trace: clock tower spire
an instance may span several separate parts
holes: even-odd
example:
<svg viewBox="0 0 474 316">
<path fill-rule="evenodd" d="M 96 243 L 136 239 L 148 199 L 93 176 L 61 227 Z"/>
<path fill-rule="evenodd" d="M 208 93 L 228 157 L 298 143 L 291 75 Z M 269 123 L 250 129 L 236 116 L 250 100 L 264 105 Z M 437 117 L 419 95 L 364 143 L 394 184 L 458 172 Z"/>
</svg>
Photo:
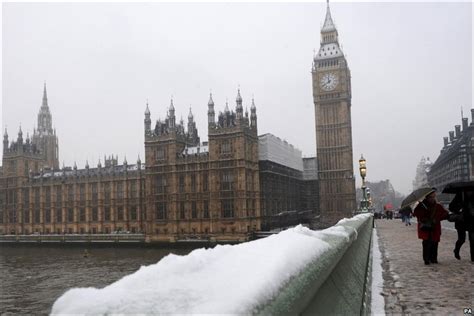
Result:
<svg viewBox="0 0 474 316">
<path fill-rule="evenodd" d="M 356 208 L 355 191 L 355 184 L 353 166 L 352 131 L 351 122 L 351 75 L 346 59 L 339 45 L 338 33 L 330 12 L 329 2 L 327 2 L 326 17 L 320 32 L 321 37 L 319 50 L 314 56 L 312 72 L 313 98 L 315 109 L 315 117 L 320 206 L 321 226 L 326 227 L 331 226 L 344 217 L 350 217 Z"/>
</svg>

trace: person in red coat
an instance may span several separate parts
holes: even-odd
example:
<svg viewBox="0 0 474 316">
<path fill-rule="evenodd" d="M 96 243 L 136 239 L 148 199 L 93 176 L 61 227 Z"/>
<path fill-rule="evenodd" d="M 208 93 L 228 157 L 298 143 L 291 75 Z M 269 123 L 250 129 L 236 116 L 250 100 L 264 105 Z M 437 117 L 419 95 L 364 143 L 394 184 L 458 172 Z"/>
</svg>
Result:
<svg viewBox="0 0 474 316">
<path fill-rule="evenodd" d="M 438 245 L 440 241 L 441 233 L 441 221 L 448 218 L 448 211 L 440 204 L 436 201 L 436 192 L 434 191 L 426 196 L 424 200 L 418 204 L 414 211 L 414 216 L 416 216 L 418 221 L 417 231 L 418 229 L 418 238 L 423 240 L 422 242 L 423 254 L 423 258 L 425 265 L 429 265 L 431 263 L 438 263 L 437 257 L 438 255 Z"/>
</svg>

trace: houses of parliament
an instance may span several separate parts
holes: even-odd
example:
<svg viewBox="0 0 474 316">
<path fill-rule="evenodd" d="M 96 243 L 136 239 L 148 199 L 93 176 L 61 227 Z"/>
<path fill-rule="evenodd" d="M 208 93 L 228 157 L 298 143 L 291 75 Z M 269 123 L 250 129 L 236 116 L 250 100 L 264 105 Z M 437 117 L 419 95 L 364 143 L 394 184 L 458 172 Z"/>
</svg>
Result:
<svg viewBox="0 0 474 316">
<path fill-rule="evenodd" d="M 298 222 L 320 218 L 325 226 L 334 225 L 340 218 L 350 216 L 355 207 L 350 114 L 350 76 L 346 61 L 339 47 L 336 28 L 333 24 L 328 4 L 325 22 L 321 30 L 321 47 L 313 62 L 313 95 L 315 107 L 318 158 L 302 158 L 302 153 L 292 145 L 271 134 L 257 135 L 257 110 L 253 98 L 250 105 L 250 113 L 244 112 L 243 101 L 239 88 L 232 111 L 226 101 L 224 110 L 217 115 L 212 93 L 207 101 L 208 141 L 202 143 L 190 108 L 187 124 L 181 119 L 178 123 L 175 113 L 175 106 L 171 100 L 164 120 L 157 120 L 152 126 L 151 111 L 147 103 L 144 115 L 145 162 L 119 164 L 116 156 L 104 157 L 104 162 L 92 167 L 86 163 L 85 168 L 59 166 L 59 147 L 56 132 L 52 127 L 52 116 L 49 108 L 46 84 L 34 134 L 25 138 L 20 127 L 16 140 L 5 131 L 3 139 L 3 163 L 0 172 L 0 235 L 22 235 L 109 234 L 113 232 L 143 233 L 147 242 L 169 242 L 193 239 L 216 241 L 246 241 L 255 232 L 272 229 L 289 223 L 281 223 L 281 219 Z"/>
</svg>

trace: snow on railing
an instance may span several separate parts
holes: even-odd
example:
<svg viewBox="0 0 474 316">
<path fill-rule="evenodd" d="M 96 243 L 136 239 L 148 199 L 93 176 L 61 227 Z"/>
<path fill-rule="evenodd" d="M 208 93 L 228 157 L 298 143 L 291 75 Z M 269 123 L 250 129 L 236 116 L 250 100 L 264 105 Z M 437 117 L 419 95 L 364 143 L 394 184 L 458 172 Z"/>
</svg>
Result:
<svg viewBox="0 0 474 316">
<path fill-rule="evenodd" d="M 197 249 L 185 256 L 170 254 L 155 264 L 141 267 L 138 271 L 119 280 L 112 284 L 101 289 L 91 288 L 74 288 L 69 290 L 56 300 L 52 308 L 52 314 L 227 314 L 285 313 L 285 305 L 290 306 L 299 302 L 302 293 L 308 286 L 315 287 L 310 282 L 324 282 L 315 273 L 325 265 L 333 267 L 338 262 L 327 262 L 332 260 L 336 261 L 357 237 L 357 228 L 372 215 L 362 214 L 349 219 L 343 219 L 337 225 L 321 231 L 313 231 L 300 225 L 265 238 L 236 245 L 219 245 L 211 249 Z M 304 279 L 310 274 L 309 280 Z M 318 262 L 326 263 L 321 266 Z"/>
</svg>

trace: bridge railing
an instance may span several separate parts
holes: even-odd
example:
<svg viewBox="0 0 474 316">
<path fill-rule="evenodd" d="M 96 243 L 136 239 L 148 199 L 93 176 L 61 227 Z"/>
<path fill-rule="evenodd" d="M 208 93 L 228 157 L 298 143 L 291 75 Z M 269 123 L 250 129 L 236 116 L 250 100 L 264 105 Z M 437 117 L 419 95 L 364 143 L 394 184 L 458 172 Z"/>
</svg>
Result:
<svg viewBox="0 0 474 316">
<path fill-rule="evenodd" d="M 258 314 L 265 315 L 365 315 L 370 314 L 371 262 L 371 253 L 373 218 L 372 214 L 364 214 L 340 221 L 336 226 L 342 226 L 349 235 L 325 234 L 324 241 L 330 244 L 328 250 L 304 268 L 299 275 L 291 279 L 287 285 L 270 301 L 264 303 L 258 309 Z"/>
</svg>

